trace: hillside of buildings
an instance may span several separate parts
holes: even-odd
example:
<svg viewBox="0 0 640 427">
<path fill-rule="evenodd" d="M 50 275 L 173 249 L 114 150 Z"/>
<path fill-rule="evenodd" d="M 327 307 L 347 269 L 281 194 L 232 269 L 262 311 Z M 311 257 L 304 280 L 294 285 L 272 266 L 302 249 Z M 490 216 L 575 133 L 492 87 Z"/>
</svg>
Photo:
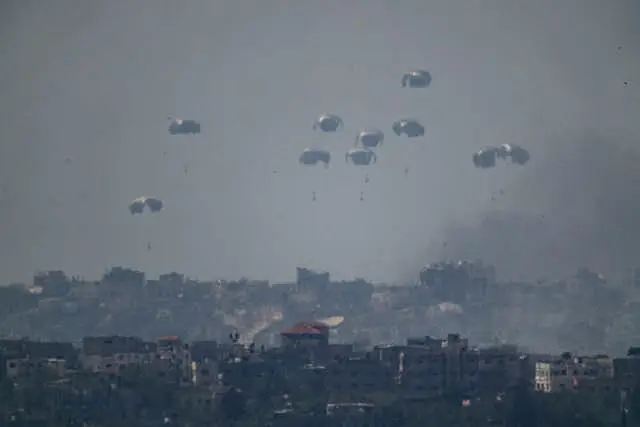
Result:
<svg viewBox="0 0 640 427">
<path fill-rule="evenodd" d="M 77 346 L 72 343 L 0 339 L 0 425 L 16 427 L 38 426 L 147 427 L 163 425 L 181 427 L 227 426 L 244 427 L 254 426 L 291 427 L 301 424 L 322 427 L 476 427 L 483 426 L 526 427 L 640 427 L 640 348 L 629 348 L 625 356 L 529 353 L 510 344 L 480 348 L 458 334 L 450 333 L 443 337 L 417 336 L 396 345 L 373 345 L 366 348 L 357 345 L 333 343 L 331 331 L 341 326 L 340 322 L 301 321 L 281 329 L 277 345 L 270 348 L 241 342 L 235 333 L 224 341 L 187 341 L 173 335 L 147 340 L 131 336 L 87 336 Z"/>
<path fill-rule="evenodd" d="M 334 342 L 354 342 L 364 346 L 373 343 L 398 343 L 411 336 L 427 334 L 443 335 L 455 330 L 482 345 L 492 345 L 508 342 L 538 351 L 623 354 L 631 343 L 640 343 L 640 288 L 631 283 L 608 283 L 604 277 L 583 269 L 571 277 L 553 282 L 523 283 L 505 283 L 498 281 L 495 269 L 479 262 L 456 261 L 433 264 L 415 274 L 417 283 L 405 286 L 374 285 L 363 279 L 341 282 L 332 281 L 329 273 L 319 273 L 300 267 L 295 283 L 271 283 L 259 280 L 210 281 L 192 280 L 177 272 L 155 278 L 147 278 L 144 273 L 121 267 L 112 268 L 99 280 L 91 281 L 69 276 L 61 271 L 38 273 L 30 283 L 0 286 L 0 336 L 10 338 L 27 337 L 31 339 L 77 342 L 86 336 L 133 335 L 148 339 L 167 334 L 180 336 L 190 340 L 223 340 L 231 333 L 239 333 L 240 341 L 269 346 L 276 344 L 282 326 L 303 319 L 319 319 L 335 316 L 344 317 L 343 325 L 332 332 Z"/>
<path fill-rule="evenodd" d="M 460 261 L 430 264 L 416 274 L 416 283 L 409 286 L 381 286 L 359 279 L 348 282 L 332 282 L 330 274 L 298 267 L 296 282 L 281 284 L 250 280 L 202 282 L 172 272 L 151 280 L 142 272 L 119 267 L 109 270 L 99 281 L 88 281 L 57 271 L 38 273 L 31 283 L 0 287 L 0 426 L 181 426 L 289 427 L 295 425 L 373 427 L 466 427 L 475 426 L 533 427 L 640 426 L 640 351 L 638 333 L 637 288 L 631 284 L 612 284 L 589 270 L 580 270 L 572 277 L 552 283 L 501 283 L 494 268 L 478 262 Z"/>
</svg>

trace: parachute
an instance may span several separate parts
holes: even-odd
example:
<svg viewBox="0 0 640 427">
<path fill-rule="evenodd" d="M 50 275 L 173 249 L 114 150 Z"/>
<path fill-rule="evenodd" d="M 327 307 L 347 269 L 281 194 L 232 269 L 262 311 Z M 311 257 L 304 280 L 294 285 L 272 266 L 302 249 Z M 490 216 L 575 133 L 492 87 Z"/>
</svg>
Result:
<svg viewBox="0 0 640 427">
<path fill-rule="evenodd" d="M 384 138 L 384 133 L 381 131 L 373 129 L 361 131 L 356 137 L 355 144 L 365 148 L 376 148 L 382 145 Z"/>
<path fill-rule="evenodd" d="M 146 206 L 153 213 L 157 213 L 163 209 L 163 202 L 159 199 L 151 197 L 139 197 L 134 199 L 130 205 L 129 204 L 129 209 L 132 215 L 142 214 Z"/>
<path fill-rule="evenodd" d="M 199 134 L 201 131 L 201 127 L 200 123 L 196 122 L 195 120 L 191 120 L 177 119 L 169 117 L 170 123 L 168 130 L 171 135 L 186 134 Z"/>
<path fill-rule="evenodd" d="M 511 162 L 519 165 L 523 165 L 529 161 L 530 155 L 527 150 L 519 146 L 511 144 L 503 144 L 497 148 L 497 156 L 502 159 L 510 158 Z"/>
<path fill-rule="evenodd" d="M 138 215 L 144 213 L 146 207 L 152 213 L 160 212 L 164 206 L 162 200 L 152 197 L 139 197 L 130 202 L 129 209 L 132 215 Z M 157 234 L 151 231 L 155 226 L 149 224 L 142 226 L 142 231 L 141 231 L 144 236 L 146 241 L 145 245 L 148 252 L 152 251 L 152 242 L 148 239 L 153 239 L 153 236 Z M 149 222 L 154 223 L 154 219 Z M 143 223 L 147 223 L 149 221 L 143 221 Z"/>
<path fill-rule="evenodd" d="M 360 166 L 368 166 L 377 161 L 377 157 L 374 151 L 365 147 L 361 147 L 363 148 L 352 149 L 348 151 L 345 155 L 345 160 L 348 164 L 349 161 L 355 165 Z"/>
<path fill-rule="evenodd" d="M 473 162 L 475 167 L 484 169 L 491 168 L 495 167 L 496 163 L 497 155 L 497 149 L 493 147 L 487 147 L 479 150 L 473 156 Z"/>
<path fill-rule="evenodd" d="M 152 213 L 160 212 L 163 208 L 163 203 L 160 199 L 154 198 L 147 198 L 146 203 Z"/>
<path fill-rule="evenodd" d="M 429 86 L 432 80 L 431 74 L 427 71 L 423 70 L 414 70 L 404 74 L 402 80 L 402 87 L 419 88 L 425 88 Z"/>
<path fill-rule="evenodd" d="M 299 163 L 306 165 L 315 165 L 318 163 L 324 163 L 325 168 L 328 168 L 331 158 L 331 154 L 328 150 L 311 148 L 306 148 L 302 153 L 299 159 Z"/>
<path fill-rule="evenodd" d="M 334 114 L 323 114 L 318 117 L 312 128 L 315 130 L 319 129 L 324 132 L 335 132 L 343 128 L 344 126 L 343 120 L 338 116 Z"/>
<path fill-rule="evenodd" d="M 497 147 L 484 147 L 473 155 L 473 161 L 475 166 L 481 168 L 491 168 L 496 166 L 497 159 L 505 160 L 509 160 L 513 163 L 520 165 L 526 164 L 530 158 L 529 152 L 523 148 L 512 144 L 504 144 Z"/>
<path fill-rule="evenodd" d="M 399 136 L 404 135 L 411 138 L 415 137 L 424 136 L 425 132 L 424 126 L 420 124 L 417 120 L 413 119 L 402 119 L 397 121 L 393 124 L 392 128 L 395 134 Z"/>
<path fill-rule="evenodd" d="M 319 163 L 323 163 L 325 169 L 327 169 L 331 160 L 331 154 L 328 150 L 312 148 L 306 148 L 302 153 L 299 159 L 299 163 L 303 165 L 311 166 L 315 165 Z M 316 202 L 316 193 L 314 190 L 312 193 L 312 201 Z"/>
</svg>

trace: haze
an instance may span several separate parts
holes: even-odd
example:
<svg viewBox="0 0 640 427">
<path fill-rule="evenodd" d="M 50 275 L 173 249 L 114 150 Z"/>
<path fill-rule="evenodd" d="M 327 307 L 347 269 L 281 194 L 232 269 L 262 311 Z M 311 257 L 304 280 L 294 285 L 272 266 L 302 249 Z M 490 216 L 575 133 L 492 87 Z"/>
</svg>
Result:
<svg viewBox="0 0 640 427">
<path fill-rule="evenodd" d="M 640 107 L 636 78 L 640 71 L 638 22 L 640 7 L 632 0 L 467 0 L 367 0 L 307 2 L 242 0 L 128 1 L 17 0 L 0 5 L 0 150 L 0 281 L 26 280 L 35 270 L 58 269 L 96 279 L 110 265 L 126 265 L 155 275 L 174 270 L 199 278 L 244 276 L 292 281 L 297 264 L 330 271 L 337 278 L 363 277 L 380 282 L 414 282 L 423 264 L 444 257 L 478 257 L 495 264 L 503 277 L 524 278 L 566 274 L 583 265 L 614 272 L 640 260 L 637 185 L 640 179 L 637 123 Z M 372 126 L 388 133 L 377 163 L 368 169 L 344 164 L 343 156 L 359 129 Z M 470 155 L 484 145 L 518 143 L 531 151 L 532 161 L 522 168 L 501 164 L 491 170 L 474 169 Z M 326 146 L 335 154 L 330 169 L 301 167 L 297 162 L 300 151 L 309 146 Z M 423 140 L 400 139 L 391 133 L 391 122 L 405 116 L 420 118 L 428 130 Z M 141 194 L 163 198 L 166 210 L 157 215 L 130 216 L 126 205 Z M 172 137 L 166 131 L 170 115 L 202 121 L 203 133 L 195 137 Z M 331 136 L 311 131 L 314 118 L 323 112 L 339 113 L 345 121 L 345 131 Z M 434 81 L 428 90 L 400 89 L 401 74 L 416 67 L 430 70 Z"/>
</svg>

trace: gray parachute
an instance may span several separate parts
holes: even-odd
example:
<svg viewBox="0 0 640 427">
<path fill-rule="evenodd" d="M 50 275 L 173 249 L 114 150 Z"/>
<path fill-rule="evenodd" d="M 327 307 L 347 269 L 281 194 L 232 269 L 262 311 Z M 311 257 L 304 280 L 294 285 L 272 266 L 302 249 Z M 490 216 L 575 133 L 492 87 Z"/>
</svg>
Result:
<svg viewBox="0 0 640 427">
<path fill-rule="evenodd" d="M 173 118 L 169 117 L 170 123 L 168 130 L 171 135 L 188 134 L 199 134 L 201 131 L 201 124 L 194 120 L 188 120 Z"/>
<path fill-rule="evenodd" d="M 512 144 L 504 144 L 497 147 L 484 147 L 473 155 L 473 162 L 476 167 L 481 168 L 490 168 L 495 167 L 498 159 L 506 161 L 509 160 L 513 163 L 520 165 L 526 164 L 530 158 L 529 152 L 523 148 Z"/>
<path fill-rule="evenodd" d="M 375 152 L 371 149 L 364 147 L 359 148 L 348 150 L 345 156 L 345 161 L 348 163 L 350 160 L 352 164 L 359 166 L 368 166 L 377 161 L 377 157 Z"/>
<path fill-rule="evenodd" d="M 484 169 L 496 167 L 497 155 L 497 149 L 494 147 L 486 147 L 477 151 L 473 156 L 473 162 L 475 167 Z"/>
<path fill-rule="evenodd" d="M 317 119 L 313 126 L 314 131 L 315 130 L 319 129 L 323 132 L 335 132 L 343 128 L 344 126 L 343 120 L 338 116 L 334 114 L 321 114 Z"/>
<path fill-rule="evenodd" d="M 360 132 L 356 137 L 355 142 L 356 146 L 360 146 L 366 148 L 376 148 L 382 145 L 384 140 L 384 134 L 382 131 L 375 129 L 368 129 Z"/>
<path fill-rule="evenodd" d="M 397 121 L 393 124 L 392 128 L 395 134 L 399 136 L 404 135 L 411 138 L 422 136 L 424 136 L 425 132 L 424 126 L 414 119 L 402 119 Z"/>
<path fill-rule="evenodd" d="M 497 148 L 497 156 L 504 160 L 510 159 L 513 164 L 523 165 L 527 163 L 530 159 L 530 155 L 528 151 L 521 147 L 513 144 L 503 144 Z"/>
<path fill-rule="evenodd" d="M 432 80 L 431 74 L 427 71 L 423 70 L 416 70 L 405 73 L 402 78 L 402 87 L 417 88 L 425 88 L 429 86 Z"/>
<path fill-rule="evenodd" d="M 306 148 L 302 153 L 299 159 L 299 163 L 306 165 L 315 165 L 319 163 L 323 163 L 326 169 L 328 167 L 331 160 L 331 154 L 328 150 L 312 148 Z"/>
<path fill-rule="evenodd" d="M 163 203 L 160 199 L 151 197 L 140 197 L 133 200 L 131 204 L 129 205 L 129 209 L 132 215 L 141 214 L 144 212 L 145 206 L 153 213 L 160 212 L 163 208 Z"/>
</svg>

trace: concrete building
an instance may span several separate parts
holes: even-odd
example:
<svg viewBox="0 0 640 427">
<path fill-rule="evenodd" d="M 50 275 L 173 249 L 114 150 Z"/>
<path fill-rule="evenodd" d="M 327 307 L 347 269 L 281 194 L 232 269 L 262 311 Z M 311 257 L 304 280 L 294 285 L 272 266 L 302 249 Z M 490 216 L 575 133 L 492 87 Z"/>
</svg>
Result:
<svg viewBox="0 0 640 427">
<path fill-rule="evenodd" d="M 1 359 L 4 365 L 2 369 L 3 373 L 6 377 L 11 379 L 24 378 L 36 375 L 45 374 L 53 376 L 62 377 L 65 375 L 68 369 L 75 367 L 78 359 L 77 351 L 71 343 L 49 342 L 44 342 L 24 340 L 0 340 L 0 353 L 3 355 Z"/>
<path fill-rule="evenodd" d="M 102 283 L 109 285 L 117 284 L 122 285 L 127 285 L 137 287 L 143 287 L 146 281 L 146 277 L 143 272 L 127 268 L 116 266 L 105 272 L 102 279 Z"/>
<path fill-rule="evenodd" d="M 421 270 L 419 277 L 420 284 L 432 290 L 434 294 L 444 300 L 455 302 L 463 301 L 471 296 L 474 299 L 484 296 L 489 286 L 495 283 L 496 279 L 495 267 L 483 265 L 481 261 L 476 261 L 460 260 L 455 262 L 442 262 L 430 264 Z"/>
<path fill-rule="evenodd" d="M 416 398 L 424 398 L 440 395 L 449 390 L 459 390 L 472 391 L 477 388 L 477 379 L 479 367 L 479 356 L 478 351 L 469 347 L 467 339 L 463 339 L 457 334 L 450 334 L 444 339 L 434 338 L 429 336 L 417 338 L 409 338 L 406 346 L 375 346 L 373 353 L 379 361 L 391 367 L 396 376 L 396 380 L 400 385 L 406 396 Z"/>
<path fill-rule="evenodd" d="M 516 347 L 508 346 L 480 349 L 469 347 L 468 341 L 457 334 L 449 334 L 445 339 L 429 337 L 409 338 L 406 346 L 375 346 L 373 353 L 378 360 L 392 367 L 397 376 L 397 381 L 407 396 L 416 398 L 440 395 L 449 391 L 464 392 L 470 394 L 504 391 L 508 386 L 527 376 L 526 359 L 520 355 Z"/>
<path fill-rule="evenodd" d="M 550 393 L 571 390 L 575 391 L 584 390 L 605 390 L 613 386 L 613 364 L 611 359 L 605 356 L 597 356 L 595 357 L 565 357 L 554 361 L 544 362 L 537 362 L 535 370 L 535 388 L 537 391 Z"/>
<path fill-rule="evenodd" d="M 332 398 L 341 401 L 359 401 L 366 398 L 370 398 L 377 393 L 391 393 L 395 388 L 394 373 L 391 367 L 382 363 L 370 354 L 366 357 L 352 357 L 340 358 L 329 363 L 326 370 L 326 387 Z"/>
<path fill-rule="evenodd" d="M 504 345 L 501 346 L 477 349 L 478 364 L 477 387 L 481 393 L 503 391 L 508 387 L 523 379 L 529 378 L 527 368 L 527 361 L 519 352 L 516 346 Z"/>
<path fill-rule="evenodd" d="M 221 349 L 216 341 L 197 341 L 192 343 L 191 348 L 191 370 L 193 383 L 198 386 L 213 386 L 218 384 L 218 371 L 220 359 L 222 355 Z"/>
<path fill-rule="evenodd" d="M 71 280 L 67 277 L 63 271 L 55 270 L 56 271 L 40 272 L 35 275 L 33 279 L 33 286 L 41 288 L 43 296 L 54 297 L 63 297 L 70 291 L 71 285 Z"/>
<path fill-rule="evenodd" d="M 330 355 L 329 348 L 329 327 L 325 324 L 318 322 L 300 322 L 290 329 L 281 332 L 281 347 L 287 352 L 300 354 L 312 361 L 327 361 Z"/>
<path fill-rule="evenodd" d="M 616 383 L 621 387 L 627 389 L 631 388 L 640 378 L 640 348 L 636 347 L 631 347 L 627 353 L 627 357 L 617 358 L 613 359 L 612 363 L 613 369 L 613 376 Z"/>
<path fill-rule="evenodd" d="M 145 342 L 140 338 L 136 337 L 114 336 L 106 336 L 102 337 L 86 337 L 83 339 L 82 362 L 83 368 L 92 372 L 100 372 L 114 374 L 119 374 L 129 366 L 152 362 L 156 356 L 157 345 L 154 343 Z"/>
<path fill-rule="evenodd" d="M 168 362 L 172 373 L 176 373 L 179 377 L 178 382 L 183 385 L 187 385 L 192 383 L 192 368 L 190 347 L 188 343 L 184 343 L 180 337 L 176 336 L 165 336 L 157 339 L 157 353 L 158 359 Z"/>
</svg>

